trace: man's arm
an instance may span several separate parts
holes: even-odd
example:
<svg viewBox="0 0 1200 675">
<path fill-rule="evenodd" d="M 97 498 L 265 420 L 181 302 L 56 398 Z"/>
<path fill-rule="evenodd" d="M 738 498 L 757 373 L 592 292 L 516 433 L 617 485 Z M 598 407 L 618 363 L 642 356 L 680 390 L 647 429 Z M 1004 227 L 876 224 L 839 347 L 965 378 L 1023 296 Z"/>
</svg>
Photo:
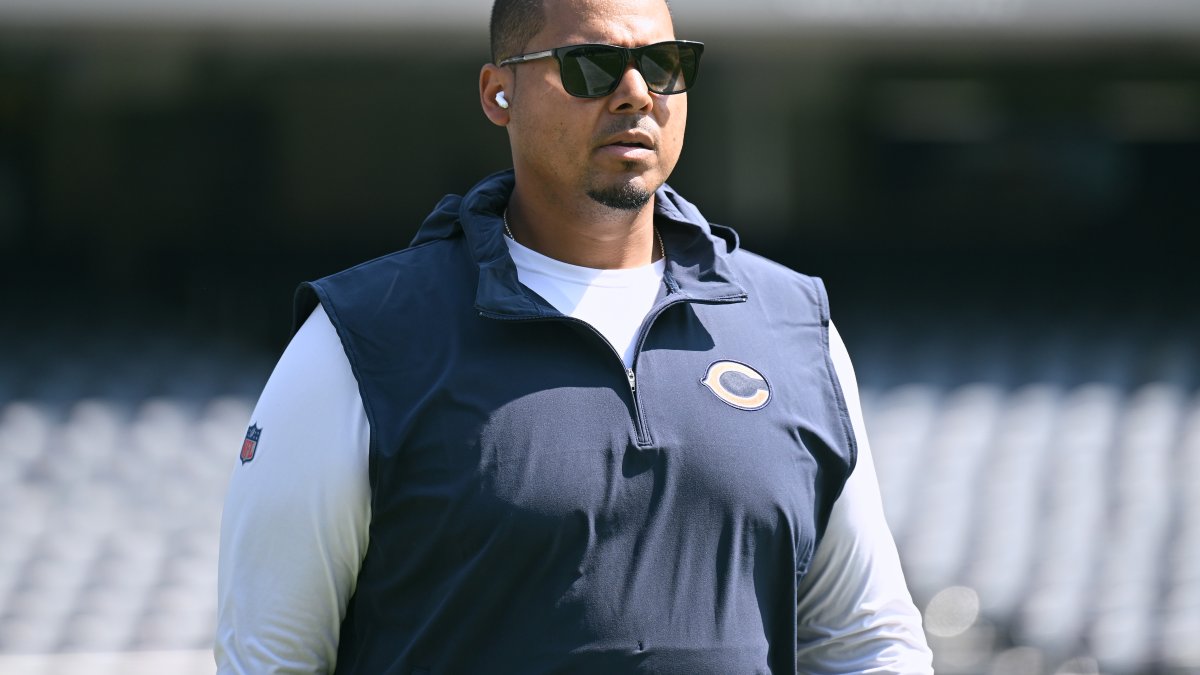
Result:
<svg viewBox="0 0 1200 675">
<path fill-rule="evenodd" d="M 828 526 L 809 571 L 799 589 L 797 661 L 798 671 L 814 675 L 829 673 L 893 673 L 901 675 L 932 673 L 932 656 L 921 627 L 921 618 L 906 587 L 895 545 L 885 520 L 878 485 L 865 430 L 856 380 L 846 348 L 835 328 L 830 324 L 830 350 L 836 373 L 846 400 L 858 446 L 858 462 L 833 509 Z"/>
<path fill-rule="evenodd" d="M 369 429 L 357 385 L 339 339 L 323 309 L 318 307 L 292 340 L 269 379 L 250 421 L 262 430 L 251 458 L 236 465 L 226 499 L 221 526 L 218 591 L 218 623 L 214 653 L 219 674 L 329 672 L 335 666 L 340 626 L 367 546 L 370 512 L 368 461 Z"/>
</svg>

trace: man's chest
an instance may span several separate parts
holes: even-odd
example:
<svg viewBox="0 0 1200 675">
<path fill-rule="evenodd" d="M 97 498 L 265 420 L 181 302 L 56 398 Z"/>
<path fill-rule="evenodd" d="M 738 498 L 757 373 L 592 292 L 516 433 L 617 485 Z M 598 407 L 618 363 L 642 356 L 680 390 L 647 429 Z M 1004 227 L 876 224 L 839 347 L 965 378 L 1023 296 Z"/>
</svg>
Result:
<svg viewBox="0 0 1200 675">
<path fill-rule="evenodd" d="M 458 359 L 417 397 L 419 409 L 408 414 L 403 446 L 380 449 L 388 493 L 376 497 L 379 508 L 418 500 L 424 508 L 457 515 L 454 526 L 472 538 L 494 534 L 498 522 L 523 523 L 517 530 L 537 540 L 553 540 L 569 528 L 571 536 L 619 536 L 625 529 L 643 531 L 649 522 L 680 531 L 672 536 L 695 537 L 697 532 L 711 532 L 715 547 L 722 527 L 733 527 L 753 541 L 764 537 L 804 552 L 813 548 L 825 474 L 842 460 L 834 447 L 843 433 L 830 399 L 837 395 L 830 382 L 820 325 L 771 336 L 746 323 L 719 324 L 688 306 L 668 308 L 647 333 L 632 374 L 600 338 L 576 323 L 549 321 L 518 322 L 462 345 L 481 353 Z"/>
</svg>

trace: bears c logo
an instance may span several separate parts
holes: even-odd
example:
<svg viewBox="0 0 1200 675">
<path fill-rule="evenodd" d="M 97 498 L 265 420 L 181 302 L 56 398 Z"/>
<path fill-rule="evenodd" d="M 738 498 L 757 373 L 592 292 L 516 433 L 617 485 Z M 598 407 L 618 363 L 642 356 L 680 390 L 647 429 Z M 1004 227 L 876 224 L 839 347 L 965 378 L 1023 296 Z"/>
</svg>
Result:
<svg viewBox="0 0 1200 675">
<path fill-rule="evenodd" d="M 725 360 L 711 363 L 701 383 L 720 399 L 732 407 L 744 410 L 757 410 L 763 408 L 770 401 L 771 391 L 765 378 L 753 368 L 739 362 Z"/>
</svg>

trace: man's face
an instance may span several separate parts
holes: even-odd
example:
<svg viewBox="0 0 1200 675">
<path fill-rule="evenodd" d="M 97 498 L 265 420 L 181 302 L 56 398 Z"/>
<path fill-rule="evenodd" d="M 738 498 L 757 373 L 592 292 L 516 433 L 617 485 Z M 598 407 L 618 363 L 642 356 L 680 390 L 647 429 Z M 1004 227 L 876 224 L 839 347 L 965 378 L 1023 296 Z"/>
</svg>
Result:
<svg viewBox="0 0 1200 675">
<path fill-rule="evenodd" d="M 551 200 L 577 200 L 587 198 L 611 208 L 636 209 L 645 204 L 673 170 L 682 147 L 687 111 L 686 94 L 662 95 L 650 92 L 638 70 L 628 67 L 616 90 L 606 97 L 591 99 L 574 97 L 563 90 L 557 61 L 551 57 L 516 66 L 514 94 L 508 129 L 519 180 L 535 182 L 538 193 Z M 632 47 L 675 39 L 671 18 L 664 0 L 546 0 L 546 26 L 524 48 L 527 53 L 573 44 L 601 43 Z"/>
</svg>

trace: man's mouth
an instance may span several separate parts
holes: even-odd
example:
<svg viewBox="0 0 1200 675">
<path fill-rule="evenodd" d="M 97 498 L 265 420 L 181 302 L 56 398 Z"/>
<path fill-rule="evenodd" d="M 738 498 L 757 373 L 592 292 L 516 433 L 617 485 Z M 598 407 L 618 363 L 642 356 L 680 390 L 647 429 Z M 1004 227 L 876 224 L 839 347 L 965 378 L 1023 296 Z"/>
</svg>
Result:
<svg viewBox="0 0 1200 675">
<path fill-rule="evenodd" d="M 601 154 L 625 162 L 636 162 L 643 163 L 653 161 L 655 153 L 655 141 L 650 134 L 635 129 L 627 130 L 609 137 L 606 142 L 597 149 Z"/>
<path fill-rule="evenodd" d="M 612 135 L 606 139 L 607 141 L 603 147 L 618 149 L 637 150 L 654 150 L 656 145 L 654 139 L 649 133 L 636 129 L 628 129 Z"/>
</svg>

